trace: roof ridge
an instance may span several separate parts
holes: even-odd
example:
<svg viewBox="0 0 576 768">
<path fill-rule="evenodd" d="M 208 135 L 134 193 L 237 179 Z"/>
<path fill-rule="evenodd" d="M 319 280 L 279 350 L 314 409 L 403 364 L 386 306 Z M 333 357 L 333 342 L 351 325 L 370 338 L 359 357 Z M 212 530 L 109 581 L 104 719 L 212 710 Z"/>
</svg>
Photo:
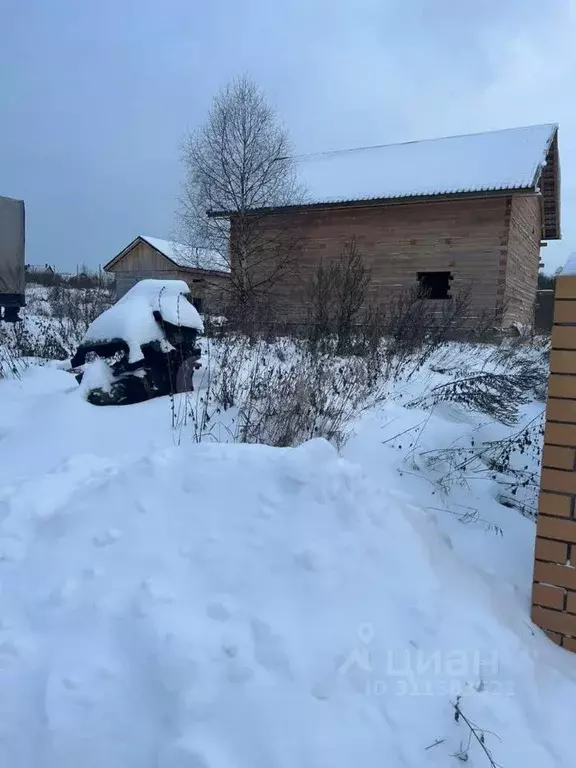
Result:
<svg viewBox="0 0 576 768">
<path fill-rule="evenodd" d="M 149 240 L 154 240 L 154 241 L 167 243 L 171 245 L 189 249 L 214 250 L 214 249 L 207 245 L 188 245 L 174 240 L 156 237 L 148 235 L 139 235 L 142 239 Z"/>
<path fill-rule="evenodd" d="M 164 242 L 176 245 L 185 245 L 174 240 L 163 238 L 147 235 L 139 235 L 139 238 L 140 237 L 147 240 L 155 240 L 160 242 Z"/>
<path fill-rule="evenodd" d="M 389 143 L 322 151 L 321 152 L 305 153 L 293 156 L 294 160 L 308 159 L 318 157 L 346 154 L 358 153 L 369 150 L 428 143 L 460 138 L 465 138 L 483 135 L 516 131 L 525 130 L 533 128 L 547 128 L 556 130 L 560 127 L 558 123 L 543 123 L 484 131 L 480 131 L 463 134 L 459 134 L 399 142 L 389 142 Z"/>
</svg>

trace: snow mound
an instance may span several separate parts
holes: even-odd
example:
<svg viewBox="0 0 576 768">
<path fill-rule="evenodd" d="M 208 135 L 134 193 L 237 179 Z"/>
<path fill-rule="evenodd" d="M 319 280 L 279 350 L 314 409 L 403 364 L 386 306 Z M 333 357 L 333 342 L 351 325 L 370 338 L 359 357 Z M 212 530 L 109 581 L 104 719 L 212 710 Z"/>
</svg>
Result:
<svg viewBox="0 0 576 768">
<path fill-rule="evenodd" d="M 454 721 L 454 701 L 481 731 L 496 763 L 506 768 L 570 768 L 574 764 L 573 703 L 576 697 L 576 656 L 555 646 L 529 620 L 534 523 L 495 502 L 493 481 L 470 479 L 449 496 L 457 506 L 477 505 L 482 518 L 502 525 L 502 537 L 443 513 L 437 487 L 415 469 L 418 453 L 408 467 L 387 437 L 403 435 L 426 417 L 430 426 L 419 438 L 422 451 L 450 444 L 473 425 L 458 417 L 456 406 L 427 413 L 392 402 L 362 419 L 344 450 L 347 461 L 320 439 L 294 449 L 193 443 L 171 428 L 172 406 L 161 398 L 123 409 L 96 409 L 87 404 L 72 376 L 53 366 L 31 366 L 18 378 L 0 380 L 0 764 L 17 768 L 280 768 L 361 765 L 365 768 L 447 768 L 465 759 L 470 768 L 485 768 L 490 763 L 462 718 Z M 472 433 L 480 440 L 489 436 L 483 428 Z M 476 413 L 476 427 L 487 419 Z"/>
<path fill-rule="evenodd" d="M 174 325 L 203 331 L 203 324 L 199 314 L 188 298 L 190 292 L 187 284 L 180 280 L 165 280 L 145 279 L 133 286 L 118 302 L 95 319 L 88 329 L 81 344 L 110 341 L 116 339 L 123 339 L 129 345 L 129 363 L 137 362 L 143 357 L 141 346 L 152 341 L 159 341 L 164 351 L 169 351 L 172 347 L 167 341 L 162 330 L 154 318 L 153 311 L 159 311 L 164 321 Z"/>
<path fill-rule="evenodd" d="M 487 732 L 486 741 L 500 765 L 529 768 L 567 768 L 573 761 L 572 706 L 576 689 L 576 670 L 571 657 L 530 626 L 527 606 L 502 581 L 476 569 L 407 494 L 380 484 L 359 466 L 340 458 L 332 447 L 319 439 L 295 449 L 216 444 L 169 445 L 167 414 L 159 401 L 104 415 L 87 406 L 62 371 L 44 369 L 18 382 L 0 382 L 3 397 L 14 404 L 4 412 L 0 398 L 0 426 L 6 431 L 0 445 L 0 765 L 22 768 L 279 768 L 449 766 L 469 735 L 463 722 L 454 722 L 452 703 L 462 694 L 462 711 Z M 470 768 L 487 764 L 476 743 L 470 750 Z M 41 378 L 48 388 L 41 400 Z"/>
</svg>

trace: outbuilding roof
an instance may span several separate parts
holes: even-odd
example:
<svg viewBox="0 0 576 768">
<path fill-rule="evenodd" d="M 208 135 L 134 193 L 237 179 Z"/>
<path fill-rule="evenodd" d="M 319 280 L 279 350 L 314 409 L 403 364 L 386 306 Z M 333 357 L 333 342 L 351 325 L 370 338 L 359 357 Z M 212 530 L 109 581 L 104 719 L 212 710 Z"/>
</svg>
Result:
<svg viewBox="0 0 576 768">
<path fill-rule="evenodd" d="M 140 236 L 153 247 L 167 257 L 177 265 L 184 268 L 191 268 L 216 271 L 230 271 L 225 260 L 218 251 L 213 250 L 201 247 L 191 247 L 175 242 L 147 236 Z"/>
<path fill-rule="evenodd" d="M 108 270 L 127 254 L 139 241 L 143 241 L 167 258 L 178 267 L 186 269 L 198 269 L 206 271 L 229 272 L 229 267 L 226 261 L 218 251 L 200 247 L 192 247 L 172 241 L 140 235 L 104 266 L 104 270 Z"/>
</svg>

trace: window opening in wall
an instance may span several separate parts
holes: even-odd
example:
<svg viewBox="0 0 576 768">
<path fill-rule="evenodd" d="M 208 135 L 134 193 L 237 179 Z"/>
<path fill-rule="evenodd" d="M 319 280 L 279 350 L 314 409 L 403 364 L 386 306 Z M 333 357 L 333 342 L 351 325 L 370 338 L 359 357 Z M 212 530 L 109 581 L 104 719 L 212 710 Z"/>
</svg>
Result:
<svg viewBox="0 0 576 768">
<path fill-rule="evenodd" d="M 453 277 L 450 272 L 418 272 L 419 292 L 421 298 L 426 298 L 434 300 L 449 299 L 451 298 L 450 290 Z"/>
<path fill-rule="evenodd" d="M 203 302 L 202 298 L 194 298 L 193 297 L 192 302 L 194 306 L 199 313 L 202 313 L 203 309 Z"/>
</svg>

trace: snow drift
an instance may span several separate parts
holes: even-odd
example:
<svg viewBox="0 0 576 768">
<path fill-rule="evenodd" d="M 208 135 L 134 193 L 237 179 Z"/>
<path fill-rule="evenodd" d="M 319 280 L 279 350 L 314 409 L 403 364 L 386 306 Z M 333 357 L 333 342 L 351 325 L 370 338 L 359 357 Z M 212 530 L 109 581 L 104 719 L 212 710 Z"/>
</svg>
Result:
<svg viewBox="0 0 576 768">
<path fill-rule="evenodd" d="M 484 731 L 495 760 L 504 767 L 568 768 L 573 762 L 572 707 L 576 690 L 576 663 L 529 624 L 527 598 L 499 576 L 475 566 L 399 483 L 339 457 L 330 445 L 318 439 L 295 449 L 213 444 L 173 444 L 165 402 L 158 400 L 121 410 L 90 408 L 62 370 L 34 370 L 21 382 L 0 382 L 0 700 L 0 764 L 17 768 L 244 768 L 450 766 L 470 739 L 466 724 L 454 720 L 453 703 L 460 694 L 463 712 Z M 474 742 L 468 751 L 471 768 L 487 766 L 486 757 Z M 477 546 L 491 552 L 499 540 L 476 530 Z M 387 455 L 377 441 L 370 446 L 376 465 Z"/>
</svg>

